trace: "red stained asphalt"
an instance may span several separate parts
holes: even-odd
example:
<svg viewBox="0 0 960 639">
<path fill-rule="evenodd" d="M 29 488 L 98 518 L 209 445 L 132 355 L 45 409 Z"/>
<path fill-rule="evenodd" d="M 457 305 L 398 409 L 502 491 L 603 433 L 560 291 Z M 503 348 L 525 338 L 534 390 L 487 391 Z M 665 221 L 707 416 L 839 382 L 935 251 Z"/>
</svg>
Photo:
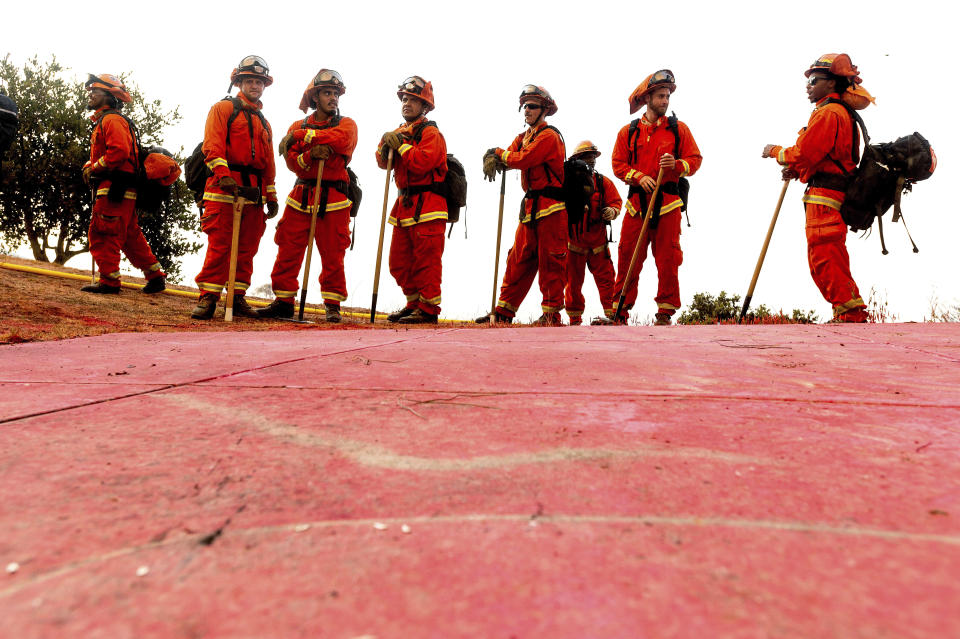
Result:
<svg viewBox="0 0 960 639">
<path fill-rule="evenodd" d="M 0 356 L 0 569 L 0 637 L 481 637 L 960 637 L 960 324 L 793 326 L 613 327 L 127 334 L 3 347 Z"/>
</svg>

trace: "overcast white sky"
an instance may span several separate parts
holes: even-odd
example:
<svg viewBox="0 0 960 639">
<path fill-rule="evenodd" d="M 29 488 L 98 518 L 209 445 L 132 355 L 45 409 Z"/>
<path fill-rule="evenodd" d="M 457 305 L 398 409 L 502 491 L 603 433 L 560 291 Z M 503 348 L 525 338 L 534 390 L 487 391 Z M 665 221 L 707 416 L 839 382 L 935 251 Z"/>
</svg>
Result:
<svg viewBox="0 0 960 639">
<path fill-rule="evenodd" d="M 444 2 L 394 3 L 357 1 L 332 5 L 287 2 L 15 3 L 5 8 L 2 53 L 9 52 L 18 65 L 34 53 L 47 60 L 53 54 L 80 79 L 88 72 L 130 73 L 146 96 L 180 107 L 184 123 L 167 134 L 166 147 L 192 149 L 201 138 L 207 110 L 225 93 L 230 69 L 246 54 L 257 53 L 268 61 L 275 83 L 264 93 L 264 112 L 278 133 L 303 114 L 297 108 L 302 91 L 320 67 L 338 69 L 348 86 L 340 111 L 358 121 L 359 143 L 352 163 L 364 188 L 356 246 L 347 259 L 348 305 L 368 306 L 371 297 L 384 179 L 372 156 L 381 134 L 401 123 L 395 85 L 415 73 L 433 82 L 438 107 L 431 115 L 468 171 L 468 240 L 458 223 L 444 253 L 443 317 L 468 318 L 490 310 L 499 186 L 482 180 L 480 156 L 489 146 L 506 146 L 524 126 L 516 99 L 524 83 L 543 84 L 558 101 L 559 111 L 550 121 L 563 132 L 569 151 L 586 137 L 601 147 L 597 169 L 611 178 L 610 155 L 618 130 L 630 120 L 626 97 L 649 72 L 665 67 L 674 70 L 679 84 L 670 106 L 690 127 L 705 159 L 701 171 L 691 179 L 690 220 L 681 237 L 685 261 L 679 272 L 684 305 L 698 292 L 745 294 L 781 185 L 777 165 L 759 157 L 765 143 L 791 144 L 810 114 L 802 72 L 823 52 L 848 52 L 878 103 L 862 113 L 875 143 L 919 131 L 931 141 L 940 160 L 936 174 L 904 199 L 903 211 L 921 253 L 913 254 L 900 224 L 885 225 L 889 255 L 882 257 L 876 233 L 866 240 L 847 235 L 853 273 L 865 298 L 873 287 L 901 320 L 920 320 L 929 315 L 931 300 L 960 304 L 960 224 L 953 192 L 959 177 L 952 153 L 957 147 L 954 24 L 945 14 L 946 3 L 924 2 L 835 2 L 812 6 L 774 2 L 687 2 L 671 4 L 612 2 Z M 778 308 L 814 309 L 824 321 L 831 313 L 808 274 L 800 184 L 791 184 L 752 303 Z M 521 192 L 518 173 L 508 175 L 500 274 L 513 237 Z M 269 223 L 254 265 L 253 287 L 268 283 L 276 249 L 272 239 L 277 218 Z M 636 315 L 653 316 L 656 268 L 650 258 L 642 271 Z M 387 271 L 385 255 L 378 306 L 382 311 L 401 306 L 404 298 Z M 536 283 L 518 313 L 523 320 L 539 316 L 541 299 Z M 588 274 L 584 288 L 589 316 L 601 313 L 597 292 Z M 278 169 L 277 191 L 285 195 L 295 179 L 282 165 Z M 203 258 L 186 257 L 185 279 L 191 282 Z M 309 289 L 317 299 L 319 260 L 314 258 Z"/>
</svg>

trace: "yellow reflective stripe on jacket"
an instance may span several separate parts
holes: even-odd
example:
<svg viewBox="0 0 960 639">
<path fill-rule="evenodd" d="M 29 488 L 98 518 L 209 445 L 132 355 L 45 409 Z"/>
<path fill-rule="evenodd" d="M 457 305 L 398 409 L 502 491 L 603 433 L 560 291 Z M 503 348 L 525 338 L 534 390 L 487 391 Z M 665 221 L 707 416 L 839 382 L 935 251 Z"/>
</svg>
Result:
<svg viewBox="0 0 960 639">
<path fill-rule="evenodd" d="M 681 159 L 677 161 L 683 165 L 683 169 L 680 174 L 680 177 L 684 177 L 690 174 L 690 166 L 685 160 Z"/>
<path fill-rule="evenodd" d="M 673 211 L 681 208 L 683 204 L 682 200 L 678 199 L 661 207 L 660 215 L 662 216 Z M 636 216 L 638 212 L 631 203 L 629 198 L 626 203 L 625 209 L 630 216 Z"/>
<path fill-rule="evenodd" d="M 413 146 L 407 143 L 403 143 L 400 147 L 399 146 L 398 153 L 402 156 L 413 148 Z"/>
<path fill-rule="evenodd" d="M 124 199 L 131 199 L 135 200 L 137 197 L 136 191 L 132 189 L 124 191 Z M 109 187 L 105 188 L 99 188 L 96 193 L 97 197 L 107 195 L 109 192 Z"/>
<path fill-rule="evenodd" d="M 811 193 L 805 193 L 802 199 L 802 202 L 811 204 L 825 206 L 839 211 L 842 205 L 842 202 L 833 198 L 821 195 L 815 195 Z"/>
<path fill-rule="evenodd" d="M 509 156 L 511 152 L 509 151 L 504 151 L 501 155 L 500 159 L 502 160 L 505 165 Z"/>
<path fill-rule="evenodd" d="M 540 210 L 536 213 L 536 219 L 538 220 L 549 215 L 565 209 L 565 204 L 562 202 L 558 202 L 548 207 Z M 521 222 L 526 223 L 531 221 L 531 214 L 525 214 Z"/>
<path fill-rule="evenodd" d="M 398 221 L 394 215 L 389 218 L 389 223 L 393 226 L 399 226 L 403 228 L 426 222 L 432 221 L 440 219 L 444 220 L 448 219 L 448 211 L 434 211 L 434 212 L 421 213 L 419 220 L 416 220 L 412 217 L 403 219 Z"/>
<path fill-rule="evenodd" d="M 309 153 L 305 152 L 298 155 L 296 159 L 298 165 L 303 169 L 309 168 Z"/>
<path fill-rule="evenodd" d="M 225 158 L 216 157 L 206 163 L 206 165 L 212 172 L 217 166 L 229 167 L 228 163 Z"/>
<path fill-rule="evenodd" d="M 306 209 L 302 207 L 301 202 L 288 196 L 285 202 L 286 205 L 300 212 L 309 214 L 312 213 L 319 208 L 319 207 L 312 204 L 308 205 Z M 352 206 L 352 201 L 348 199 L 338 202 L 328 203 L 325 209 L 326 212 L 336 211 L 349 208 Z"/>
<path fill-rule="evenodd" d="M 204 192 L 203 199 L 206 201 L 211 201 L 232 204 L 234 200 L 232 196 L 228 194 L 209 192 Z"/>
<path fill-rule="evenodd" d="M 316 135 L 316 130 L 312 129 L 307 129 L 303 142 L 309 144 Z"/>
</svg>

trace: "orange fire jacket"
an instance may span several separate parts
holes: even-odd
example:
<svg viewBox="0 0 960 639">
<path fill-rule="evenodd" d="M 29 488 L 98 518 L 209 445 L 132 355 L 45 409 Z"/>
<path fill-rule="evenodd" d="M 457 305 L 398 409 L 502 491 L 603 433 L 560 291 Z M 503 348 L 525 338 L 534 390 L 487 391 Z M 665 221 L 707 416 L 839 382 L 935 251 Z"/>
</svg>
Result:
<svg viewBox="0 0 960 639">
<path fill-rule="evenodd" d="M 516 137 L 506 150 L 498 147 L 494 151 L 509 168 L 521 170 L 521 184 L 525 191 L 538 190 L 547 187 L 561 187 L 564 175 L 563 164 L 566 156 L 564 144 L 558 132 L 548 128 L 546 123 L 542 122 L 536 127 L 528 130 Z M 545 195 L 539 198 L 538 211 L 532 211 L 534 200 L 528 197 L 524 201 L 524 214 L 520 222 L 527 223 L 565 209 L 563 202 Z"/>
<path fill-rule="evenodd" d="M 445 139 L 436 126 L 423 126 L 429 120 L 424 116 L 411 123 L 406 123 L 394 131 L 404 137 L 404 142 L 394 154 L 394 181 L 399 189 L 404 189 L 442 183 L 446 177 L 447 171 Z M 431 191 L 399 197 L 391 212 L 390 224 L 403 227 L 439 219 L 447 220 L 447 209 L 445 197 Z M 375 155 L 379 168 L 386 169 L 387 159 L 381 155 L 382 139 Z M 416 141 L 413 134 L 420 129 L 420 140 Z"/>
<path fill-rule="evenodd" d="M 259 172 L 262 181 L 263 197 L 266 201 L 277 201 L 275 182 L 276 172 L 271 128 L 267 122 L 266 128 L 256 114 L 262 107 L 262 103 L 253 104 L 241 92 L 237 97 L 241 102 L 241 109 L 249 112 L 250 117 L 249 124 L 245 113 L 240 113 L 233 121 L 230 129 L 229 146 L 227 146 L 227 124 L 234 110 L 231 100 L 220 100 L 211 108 L 206 121 L 203 146 L 206 164 L 214 175 L 208 179 L 205 189 L 204 200 L 232 203 L 233 197 L 217 187 L 218 179 L 232 175 L 236 179 L 240 172 L 230 170 L 230 165 L 248 167 Z M 252 185 L 256 185 L 255 178 Z"/>
<path fill-rule="evenodd" d="M 329 145 L 334 153 L 325 160 L 322 180 L 327 181 L 350 182 L 346 167 L 350 162 L 357 143 L 358 131 L 355 121 L 348 117 L 340 117 L 336 125 L 320 129 L 313 129 L 308 126 L 324 126 L 332 123 L 330 118 L 318 120 L 316 111 L 307 117 L 307 125 L 300 118 L 288 127 L 288 133 L 293 135 L 294 141 L 289 145 L 284 159 L 287 166 L 299 179 L 309 181 L 308 185 L 296 184 L 286 200 L 287 205 L 304 212 L 311 210 L 304 206 L 303 194 L 305 189 L 312 189 L 315 182 L 319 160 L 310 159 L 310 148 L 321 145 Z M 351 207 L 351 203 L 347 196 L 336 189 L 330 188 L 327 192 L 327 202 L 326 211 L 333 211 Z M 313 206 L 312 199 L 306 206 Z"/>
<path fill-rule="evenodd" d="M 786 148 L 775 146 L 770 154 L 782 165 L 787 166 L 798 172 L 800 182 L 807 183 L 812 176 L 818 173 L 843 175 L 844 171 L 835 164 L 834 160 L 840 163 L 846 172 L 852 172 L 856 165 L 852 157 L 853 120 L 841 104 L 834 103 L 826 104 L 829 99 L 839 100 L 838 94 L 832 93 L 818 102 L 809 119 L 807 126 L 800 130 L 798 138 L 794 146 Z"/>
<path fill-rule="evenodd" d="M 675 155 L 676 139 L 666 116 L 662 116 L 651 126 L 644 117 L 640 117 L 632 145 L 628 145 L 630 124 L 626 125 L 619 131 L 611 158 L 614 174 L 628 185 L 636 186 L 645 175 L 655 180 L 659 170 L 659 161 L 664 153 Z M 675 169 L 663 172 L 662 185 L 696 173 L 702 162 L 702 155 L 686 123 L 678 122 L 680 146 Z M 681 208 L 682 202 L 677 194 L 664 193 L 660 214 L 662 215 Z M 641 207 L 640 194 L 633 194 L 627 199 L 625 210 L 633 217 Z M 631 163 L 631 150 L 634 156 Z"/>
<path fill-rule="evenodd" d="M 133 135 L 124 117 L 115 113 L 103 114 L 110 107 L 103 107 L 95 112 L 90 118 L 95 124 L 91 137 L 91 148 L 89 165 L 94 176 L 112 171 L 118 171 L 133 174 L 136 170 L 136 158 Z M 97 196 L 108 193 L 111 182 L 105 178 L 98 187 Z"/>
</svg>

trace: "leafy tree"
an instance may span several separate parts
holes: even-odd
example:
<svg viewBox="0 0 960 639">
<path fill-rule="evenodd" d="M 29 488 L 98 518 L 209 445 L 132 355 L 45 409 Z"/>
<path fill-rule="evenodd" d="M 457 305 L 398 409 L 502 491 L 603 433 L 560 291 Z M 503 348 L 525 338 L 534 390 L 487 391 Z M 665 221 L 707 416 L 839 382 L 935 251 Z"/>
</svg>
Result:
<svg viewBox="0 0 960 639">
<path fill-rule="evenodd" d="M 20 118 L 20 134 L 11 147 L 0 173 L 0 247 L 8 251 L 27 241 L 36 261 L 49 262 L 52 250 L 54 263 L 65 264 L 70 258 L 88 251 L 87 235 L 91 214 L 91 193 L 82 180 L 81 167 L 89 159 L 91 123 L 86 110 L 86 90 L 83 83 L 65 80 L 62 76 L 65 69 L 54 59 L 42 64 L 37 57 L 27 60 L 21 70 L 13 65 L 8 54 L 0 63 L 0 80 L 18 105 Z M 192 208 L 193 198 L 181 179 L 177 181 L 170 201 L 155 215 L 141 215 L 140 224 L 146 238 L 161 264 L 174 281 L 179 277 L 179 257 L 196 251 L 202 246 L 182 232 L 199 232 L 199 223 Z M 165 111 L 159 100 L 149 100 L 122 75 L 134 102 L 125 106 L 124 113 L 136 123 L 142 146 L 162 145 L 162 131 L 181 120 L 178 110 Z"/>
</svg>

